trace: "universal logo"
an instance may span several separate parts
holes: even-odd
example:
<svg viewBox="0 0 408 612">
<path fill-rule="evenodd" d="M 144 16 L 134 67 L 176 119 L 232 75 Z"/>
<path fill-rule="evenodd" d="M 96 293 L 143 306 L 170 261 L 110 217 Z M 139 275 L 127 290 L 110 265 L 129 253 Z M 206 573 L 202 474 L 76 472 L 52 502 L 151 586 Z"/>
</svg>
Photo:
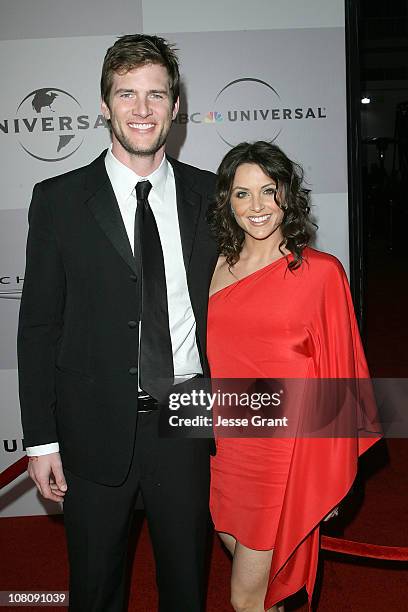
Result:
<svg viewBox="0 0 408 612">
<path fill-rule="evenodd" d="M 15 134 L 23 150 L 32 157 L 40 161 L 53 162 L 65 160 L 76 152 L 83 143 L 88 130 L 107 126 L 104 117 L 99 114 L 93 118 L 84 113 L 80 103 L 70 92 L 57 88 L 41 88 L 28 93 L 19 104 L 14 118 L 0 119 L 0 134 Z"/>
<path fill-rule="evenodd" d="M 9 453 L 13 453 L 19 451 L 25 451 L 26 449 L 23 439 L 19 439 L 15 438 L 17 439 L 3 439 L 3 448 L 5 452 Z"/>
<path fill-rule="evenodd" d="M 19 275 L 15 275 L 13 276 L 0 276 L 0 299 L 20 299 L 21 296 L 24 277 Z"/>
<path fill-rule="evenodd" d="M 265 140 L 272 142 L 277 138 L 287 123 L 293 120 L 323 120 L 327 118 L 326 108 L 322 106 L 287 106 L 282 103 L 280 96 L 275 88 L 265 81 L 257 78 L 246 77 L 231 81 L 220 90 L 213 101 L 215 110 L 208 112 L 179 113 L 175 121 L 176 124 L 194 123 L 199 124 L 213 124 L 219 136 L 224 143 L 231 147 L 245 140 Z"/>
</svg>

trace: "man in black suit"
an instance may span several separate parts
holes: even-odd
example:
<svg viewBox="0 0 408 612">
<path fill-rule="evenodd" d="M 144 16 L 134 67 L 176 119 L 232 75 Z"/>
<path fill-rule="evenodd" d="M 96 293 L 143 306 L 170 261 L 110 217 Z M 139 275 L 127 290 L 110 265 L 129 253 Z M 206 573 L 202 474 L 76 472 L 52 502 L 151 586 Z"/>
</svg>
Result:
<svg viewBox="0 0 408 612">
<path fill-rule="evenodd" d="M 128 532 L 137 493 L 141 491 L 154 550 L 161 612 L 193 612 L 202 610 L 205 539 L 208 524 L 209 440 L 173 439 L 158 436 L 159 403 L 167 384 L 184 386 L 196 376 L 209 376 L 206 358 L 206 316 L 209 285 L 217 254 L 205 218 L 214 191 L 214 175 L 165 157 L 165 141 L 179 106 L 179 70 L 174 48 L 161 37 L 129 34 L 120 38 L 106 53 L 101 78 L 102 111 L 111 129 L 112 147 L 89 165 L 43 182 L 35 186 L 30 210 L 25 281 L 21 305 L 18 342 L 22 421 L 29 460 L 29 472 L 44 498 L 63 502 L 70 564 L 70 610 L 114 612 L 124 609 L 124 581 Z"/>
</svg>

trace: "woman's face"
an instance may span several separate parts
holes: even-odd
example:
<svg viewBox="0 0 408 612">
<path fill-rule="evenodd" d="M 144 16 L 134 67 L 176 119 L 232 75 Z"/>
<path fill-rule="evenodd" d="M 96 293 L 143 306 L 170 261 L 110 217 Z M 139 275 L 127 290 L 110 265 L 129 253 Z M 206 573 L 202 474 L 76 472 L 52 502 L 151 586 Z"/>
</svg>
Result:
<svg viewBox="0 0 408 612">
<path fill-rule="evenodd" d="M 230 201 L 236 221 L 246 234 L 257 240 L 264 240 L 272 236 L 281 240 L 282 236 L 280 228 L 283 219 L 284 213 L 275 201 L 276 185 L 275 181 L 265 174 L 259 166 L 253 163 L 244 163 L 237 168 L 233 182 L 231 197 Z"/>
</svg>

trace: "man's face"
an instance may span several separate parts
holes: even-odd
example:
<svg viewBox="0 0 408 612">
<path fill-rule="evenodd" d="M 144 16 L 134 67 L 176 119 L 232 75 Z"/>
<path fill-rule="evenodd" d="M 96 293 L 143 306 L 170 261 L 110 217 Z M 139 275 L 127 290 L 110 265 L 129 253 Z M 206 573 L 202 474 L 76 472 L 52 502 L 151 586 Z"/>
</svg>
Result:
<svg viewBox="0 0 408 612">
<path fill-rule="evenodd" d="M 133 69 L 123 74 L 114 73 L 113 82 L 108 104 L 102 102 L 101 108 L 106 119 L 110 119 L 112 131 L 113 152 L 120 161 L 125 161 L 129 154 L 133 156 L 150 157 L 163 149 L 173 120 L 177 115 L 179 101 L 172 102 L 168 74 L 165 67 L 157 64 L 148 64 Z"/>
</svg>

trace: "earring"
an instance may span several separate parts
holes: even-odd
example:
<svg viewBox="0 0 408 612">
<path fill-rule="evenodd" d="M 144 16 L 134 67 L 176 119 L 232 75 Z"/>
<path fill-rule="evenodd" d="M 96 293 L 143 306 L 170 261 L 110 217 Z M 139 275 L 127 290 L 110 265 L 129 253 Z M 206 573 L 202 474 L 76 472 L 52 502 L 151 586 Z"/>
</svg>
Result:
<svg viewBox="0 0 408 612">
<path fill-rule="evenodd" d="M 232 204 L 230 204 L 231 212 L 232 216 L 235 217 L 236 215 L 236 214 L 233 208 Z"/>
</svg>

